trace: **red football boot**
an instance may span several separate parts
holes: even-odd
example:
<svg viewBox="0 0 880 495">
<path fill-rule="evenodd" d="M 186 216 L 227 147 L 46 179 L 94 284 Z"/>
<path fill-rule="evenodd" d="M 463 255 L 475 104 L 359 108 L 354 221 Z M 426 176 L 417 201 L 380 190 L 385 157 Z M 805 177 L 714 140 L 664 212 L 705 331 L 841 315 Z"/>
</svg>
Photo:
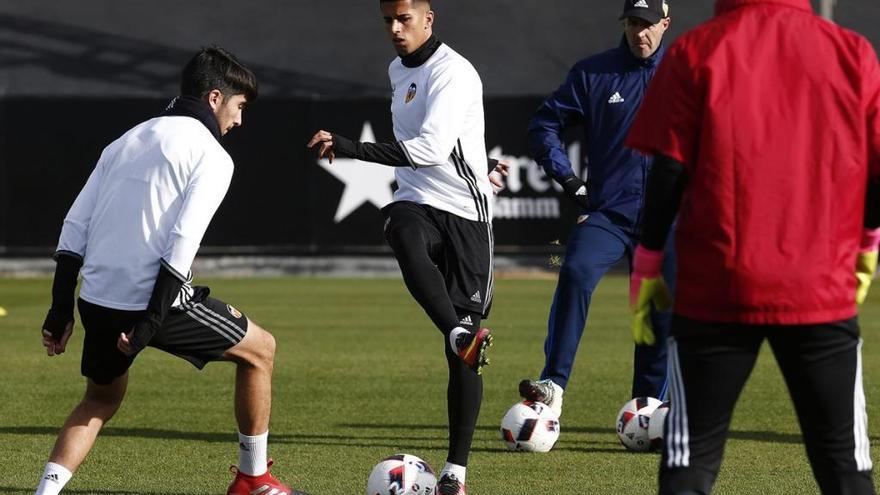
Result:
<svg viewBox="0 0 880 495">
<path fill-rule="evenodd" d="M 456 342 L 456 350 L 458 355 L 467 366 L 474 370 L 477 374 L 481 374 L 482 367 L 490 363 L 486 355 L 487 348 L 492 345 L 492 336 L 489 328 L 481 328 L 476 332 L 466 332 L 458 335 Z"/>
<path fill-rule="evenodd" d="M 309 495 L 304 492 L 297 491 L 286 485 L 281 482 L 271 474 L 268 468 L 272 466 L 273 462 L 270 458 L 267 465 L 267 470 L 264 474 L 257 476 L 253 476 L 242 473 L 234 466 L 230 466 L 230 471 L 237 475 L 230 485 L 227 491 L 227 495 Z"/>
</svg>

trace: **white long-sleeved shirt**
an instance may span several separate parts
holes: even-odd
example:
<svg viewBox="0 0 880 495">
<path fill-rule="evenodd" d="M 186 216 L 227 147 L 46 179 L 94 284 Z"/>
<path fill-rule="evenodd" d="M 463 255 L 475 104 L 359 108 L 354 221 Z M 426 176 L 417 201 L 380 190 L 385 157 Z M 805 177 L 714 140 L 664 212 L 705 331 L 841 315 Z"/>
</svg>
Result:
<svg viewBox="0 0 880 495">
<path fill-rule="evenodd" d="M 389 76 L 393 92 L 391 108 L 394 134 L 406 152 L 411 168 L 397 167 L 395 173 L 399 188 L 394 195 L 394 201 L 410 201 L 431 206 L 470 220 L 492 222 L 492 189 L 488 176 L 484 131 L 483 91 L 480 77 L 470 62 L 443 43 L 430 58 L 419 67 L 407 68 L 398 57 L 389 65 Z"/>
<path fill-rule="evenodd" d="M 73 252 L 83 257 L 81 297 L 91 303 L 119 310 L 144 310 L 147 306 L 162 262 L 184 281 L 188 281 L 191 266 L 208 225 L 227 192 L 233 172 L 233 160 L 206 127 L 195 118 L 180 116 L 162 116 L 139 124 L 105 148 L 96 166 L 65 218 L 57 250 Z M 185 284 L 183 294 L 190 288 Z"/>
</svg>

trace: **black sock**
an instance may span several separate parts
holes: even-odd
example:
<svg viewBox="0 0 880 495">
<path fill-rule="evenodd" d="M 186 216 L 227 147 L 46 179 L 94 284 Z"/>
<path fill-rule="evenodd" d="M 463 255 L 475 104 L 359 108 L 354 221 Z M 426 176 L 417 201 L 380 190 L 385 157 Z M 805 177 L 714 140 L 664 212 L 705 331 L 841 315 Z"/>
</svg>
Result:
<svg viewBox="0 0 880 495">
<path fill-rule="evenodd" d="M 467 366 L 451 348 L 447 339 L 445 343 L 446 356 L 449 368 L 449 382 L 447 392 L 449 428 L 449 448 L 447 462 L 463 466 L 467 466 L 468 459 L 482 398 L 483 388 L 482 377 Z M 479 327 L 481 314 L 459 311 L 458 315 L 460 326 L 470 331 L 476 331 Z M 472 324 L 466 324 L 468 318 Z"/>
</svg>

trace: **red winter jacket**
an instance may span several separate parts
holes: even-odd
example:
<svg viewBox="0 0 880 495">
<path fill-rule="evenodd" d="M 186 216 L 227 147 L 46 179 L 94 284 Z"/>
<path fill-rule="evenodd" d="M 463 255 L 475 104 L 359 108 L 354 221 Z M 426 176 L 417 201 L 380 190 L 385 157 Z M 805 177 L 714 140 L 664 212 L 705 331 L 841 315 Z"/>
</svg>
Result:
<svg viewBox="0 0 880 495">
<path fill-rule="evenodd" d="M 813 14 L 808 0 L 717 0 L 715 18 L 680 37 L 669 50 L 650 87 L 626 143 L 650 154 L 664 154 L 685 164 L 688 180 L 677 223 L 678 276 L 675 312 L 702 321 L 762 324 L 809 324 L 847 319 L 856 315 L 854 269 L 863 222 L 865 190 L 869 175 L 880 176 L 880 70 L 875 52 L 867 40 Z"/>
</svg>

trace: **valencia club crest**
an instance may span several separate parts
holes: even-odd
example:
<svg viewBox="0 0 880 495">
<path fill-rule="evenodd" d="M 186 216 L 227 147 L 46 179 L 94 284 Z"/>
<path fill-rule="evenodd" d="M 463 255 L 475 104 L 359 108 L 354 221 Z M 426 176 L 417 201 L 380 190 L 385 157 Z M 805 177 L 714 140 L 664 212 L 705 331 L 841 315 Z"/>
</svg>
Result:
<svg viewBox="0 0 880 495">
<path fill-rule="evenodd" d="M 405 99 L 405 103 L 409 103 L 415 98 L 417 91 L 417 85 L 413 82 L 409 87 Z"/>
<path fill-rule="evenodd" d="M 228 311 L 234 318 L 239 319 L 242 317 L 242 313 L 234 307 L 228 304 L 227 305 L 227 309 Z"/>
</svg>

